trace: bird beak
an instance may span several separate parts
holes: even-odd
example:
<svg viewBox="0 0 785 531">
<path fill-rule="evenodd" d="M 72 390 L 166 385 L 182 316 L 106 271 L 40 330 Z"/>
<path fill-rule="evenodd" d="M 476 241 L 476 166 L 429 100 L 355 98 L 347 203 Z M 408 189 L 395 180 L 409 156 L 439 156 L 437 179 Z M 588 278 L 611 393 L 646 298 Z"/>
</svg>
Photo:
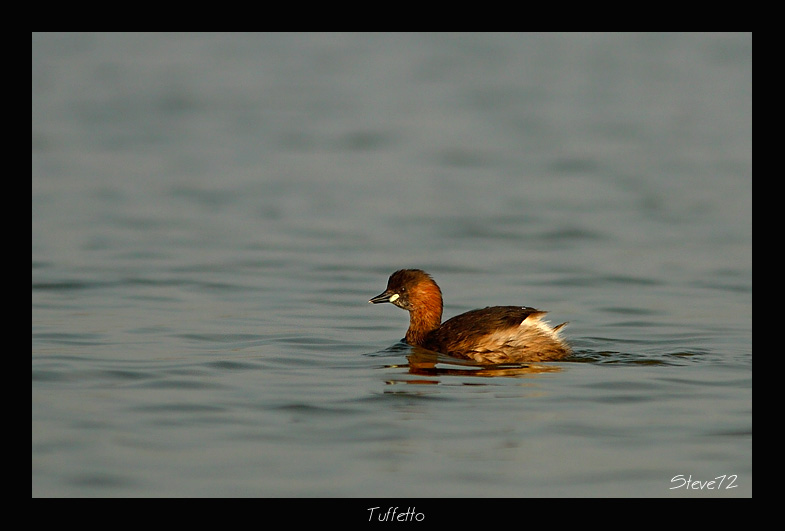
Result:
<svg viewBox="0 0 785 531">
<path fill-rule="evenodd" d="M 377 304 L 379 303 L 392 302 L 399 297 L 398 296 L 389 292 L 390 291 L 386 291 L 381 294 L 374 297 L 369 300 L 369 303 Z"/>
</svg>

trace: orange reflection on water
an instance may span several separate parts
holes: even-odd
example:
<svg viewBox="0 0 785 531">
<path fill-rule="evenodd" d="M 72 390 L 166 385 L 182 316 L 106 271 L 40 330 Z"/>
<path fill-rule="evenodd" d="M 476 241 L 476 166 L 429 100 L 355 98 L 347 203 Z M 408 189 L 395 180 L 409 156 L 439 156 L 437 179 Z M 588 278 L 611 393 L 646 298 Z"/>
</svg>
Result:
<svg viewBox="0 0 785 531">
<path fill-rule="evenodd" d="M 445 375 L 458 376 L 494 377 L 502 376 L 511 377 L 527 376 L 544 373 L 558 372 L 562 370 L 560 366 L 537 363 L 513 364 L 483 365 L 473 361 L 455 358 L 417 347 L 413 347 L 411 354 L 407 356 L 409 374 L 423 376 L 441 376 Z M 406 380 L 407 383 L 433 384 L 438 382 L 431 380 Z"/>
</svg>

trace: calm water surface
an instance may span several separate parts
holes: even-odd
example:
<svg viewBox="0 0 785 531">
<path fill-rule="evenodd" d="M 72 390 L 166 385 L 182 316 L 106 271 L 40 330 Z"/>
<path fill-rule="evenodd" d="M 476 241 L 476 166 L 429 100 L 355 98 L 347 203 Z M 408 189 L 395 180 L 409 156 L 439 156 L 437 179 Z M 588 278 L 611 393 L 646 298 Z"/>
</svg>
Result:
<svg viewBox="0 0 785 531">
<path fill-rule="evenodd" d="M 752 327 L 751 34 L 342 35 L 34 34 L 32 38 L 32 496 L 245 496 L 432 497 L 615 496 L 743 497 L 752 495 Z M 409 317 L 398 308 L 366 304 L 400 267 L 422 267 L 434 275 L 445 296 L 445 318 L 476 307 L 515 303 L 547 309 L 554 323 L 566 321 L 576 356 L 558 363 L 484 370 L 427 356 L 400 343 Z M 722 488 L 686 488 L 723 476 Z"/>
</svg>

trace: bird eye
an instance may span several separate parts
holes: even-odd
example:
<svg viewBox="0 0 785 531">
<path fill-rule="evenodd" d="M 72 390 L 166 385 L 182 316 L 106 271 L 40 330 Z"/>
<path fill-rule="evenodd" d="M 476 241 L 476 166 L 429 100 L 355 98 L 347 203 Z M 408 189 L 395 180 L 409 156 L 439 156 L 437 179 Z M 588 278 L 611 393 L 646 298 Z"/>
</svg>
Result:
<svg viewBox="0 0 785 531">
<path fill-rule="evenodd" d="M 401 287 L 400 290 L 401 293 L 405 293 L 406 291 L 406 287 Z"/>
</svg>

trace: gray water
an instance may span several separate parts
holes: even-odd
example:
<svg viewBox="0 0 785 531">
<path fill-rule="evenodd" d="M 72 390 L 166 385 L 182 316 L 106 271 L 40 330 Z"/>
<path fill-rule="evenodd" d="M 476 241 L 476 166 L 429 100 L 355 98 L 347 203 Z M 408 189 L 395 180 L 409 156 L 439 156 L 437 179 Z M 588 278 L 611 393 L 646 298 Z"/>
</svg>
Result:
<svg viewBox="0 0 785 531">
<path fill-rule="evenodd" d="M 32 496 L 472 497 L 583 496 L 752 496 L 752 36 L 741 34 L 32 34 Z M 570 360 L 487 371 L 437 358 L 435 366 L 416 364 L 418 353 L 400 342 L 409 321 L 405 311 L 366 302 L 384 289 L 388 274 L 401 267 L 426 268 L 443 288 L 446 318 L 479 306 L 521 304 L 548 310 L 551 323 L 570 322 L 564 333 L 576 351 Z"/>
</svg>

